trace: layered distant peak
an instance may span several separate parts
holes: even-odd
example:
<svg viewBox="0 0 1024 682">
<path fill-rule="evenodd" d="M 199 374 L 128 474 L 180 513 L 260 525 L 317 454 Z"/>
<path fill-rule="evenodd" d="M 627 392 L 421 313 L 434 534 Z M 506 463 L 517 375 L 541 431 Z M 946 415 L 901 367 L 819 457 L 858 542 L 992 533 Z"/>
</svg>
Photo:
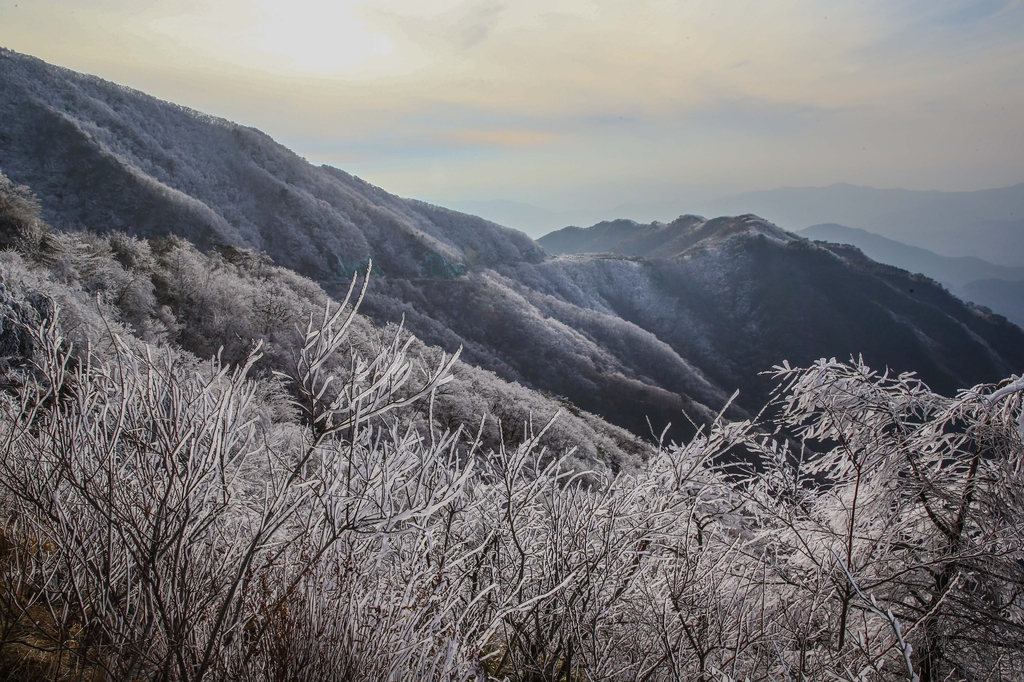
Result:
<svg viewBox="0 0 1024 682">
<path fill-rule="evenodd" d="M 551 233 L 538 240 L 549 254 L 556 255 L 567 253 L 581 253 L 616 252 L 616 247 L 633 238 L 648 226 L 640 224 L 632 220 L 621 219 L 612 221 L 604 221 L 587 228 L 570 226 Z"/>
<path fill-rule="evenodd" d="M 760 236 L 782 243 L 787 243 L 797 238 L 771 223 L 757 216 L 748 214 L 736 217 L 721 217 L 700 222 L 689 220 L 694 216 L 684 216 L 669 225 L 678 225 L 678 234 L 646 255 L 652 258 L 671 258 L 679 256 L 694 248 L 704 248 L 724 242 L 738 236 Z"/>
<path fill-rule="evenodd" d="M 656 259 L 677 257 L 696 247 L 702 248 L 722 242 L 738 235 L 760 235 L 782 243 L 792 241 L 795 237 L 774 225 L 756 216 L 721 217 L 710 220 L 694 215 L 683 215 L 669 223 L 640 224 L 629 220 L 619 220 L 599 223 L 589 228 L 568 227 L 545 236 L 538 240 L 549 254 L 607 253 Z"/>
</svg>

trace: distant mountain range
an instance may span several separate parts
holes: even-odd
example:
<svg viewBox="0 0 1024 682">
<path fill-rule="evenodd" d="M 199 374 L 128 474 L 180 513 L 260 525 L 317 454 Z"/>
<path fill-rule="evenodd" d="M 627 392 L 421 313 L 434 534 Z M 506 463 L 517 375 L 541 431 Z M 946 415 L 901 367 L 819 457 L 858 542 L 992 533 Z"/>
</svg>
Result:
<svg viewBox="0 0 1024 682">
<path fill-rule="evenodd" d="M 823 224 L 810 227 L 797 233 L 806 238 L 856 246 L 873 260 L 902 268 L 911 272 L 922 273 L 938 281 L 962 298 L 988 307 L 1019 325 L 1024 327 L 1024 273 L 1024 267 L 1009 267 L 996 265 L 972 256 L 956 257 L 941 256 L 928 250 L 907 245 L 867 231 L 836 224 Z"/>
<path fill-rule="evenodd" d="M 916 371 L 936 389 L 947 392 L 1024 370 L 1024 331 L 1001 318 L 967 306 L 931 281 L 869 260 L 858 250 L 803 240 L 755 216 L 709 220 L 686 216 L 670 224 L 609 223 L 552 234 L 537 243 L 523 233 L 474 216 L 398 197 L 333 167 L 314 167 L 261 132 L 8 51 L 0 51 L 0 171 L 38 195 L 44 218 L 59 230 L 124 231 L 140 237 L 181 236 L 204 250 L 234 246 L 264 251 L 275 263 L 317 280 L 331 294 L 373 261 L 375 274 L 363 310 L 378 323 L 401 322 L 425 342 L 451 351 L 462 345 L 466 361 L 565 402 L 569 410 L 587 410 L 643 436 L 671 421 L 677 438 L 719 411 L 737 387 L 742 394 L 727 414 L 736 417 L 761 409 L 771 383 L 759 373 L 786 359 L 793 364 L 860 353 L 874 366 Z"/>
<path fill-rule="evenodd" d="M 590 209 L 556 212 L 521 203 L 497 200 L 453 203 L 452 207 L 471 212 L 524 231 L 535 237 L 568 225 L 586 225 L 619 218 L 630 218 L 642 221 L 667 221 L 686 212 L 714 215 L 756 214 L 788 230 L 798 231 L 817 224 L 835 223 L 863 230 L 951 257 L 974 256 L 1003 266 L 1024 267 L 1024 187 L 1023 183 L 1011 187 L 971 192 L 916 191 L 897 189 L 880 189 L 844 184 L 821 187 L 787 188 L 744 193 L 706 201 L 678 201 L 626 205 L 610 209 Z"/>
<path fill-rule="evenodd" d="M 1009 281 L 998 279 L 983 279 L 967 283 L 961 290 L 961 297 L 965 299 L 985 306 L 1003 315 L 1020 326 L 1024 327 L 1024 281 Z"/>
<path fill-rule="evenodd" d="M 913 191 L 898 189 L 882 190 L 845 184 L 816 188 L 788 188 L 737 195 L 712 203 L 713 212 L 755 212 L 789 229 L 800 229 L 820 223 L 836 223 L 869 231 L 891 239 L 953 257 L 972 256 L 1003 266 L 1024 267 L 1024 183 L 1005 188 L 968 192 Z"/>
<path fill-rule="evenodd" d="M 469 200 L 448 202 L 444 204 L 450 208 L 464 213 L 482 216 L 496 223 L 509 226 L 524 232 L 535 239 L 556 229 L 572 224 L 592 224 L 608 217 L 604 211 L 585 210 L 577 211 L 553 211 L 526 203 L 499 199 L 493 200 Z"/>
<path fill-rule="evenodd" d="M 556 211 L 522 202 L 496 199 L 492 200 L 472 200 L 441 202 L 447 208 L 483 217 L 491 221 L 523 231 L 534 239 L 566 226 L 577 226 L 590 225 L 605 221 L 627 218 L 639 221 L 666 221 L 686 212 L 696 210 L 693 202 L 677 201 L 650 203 L 632 203 L 619 205 L 612 208 L 586 208 Z"/>
</svg>

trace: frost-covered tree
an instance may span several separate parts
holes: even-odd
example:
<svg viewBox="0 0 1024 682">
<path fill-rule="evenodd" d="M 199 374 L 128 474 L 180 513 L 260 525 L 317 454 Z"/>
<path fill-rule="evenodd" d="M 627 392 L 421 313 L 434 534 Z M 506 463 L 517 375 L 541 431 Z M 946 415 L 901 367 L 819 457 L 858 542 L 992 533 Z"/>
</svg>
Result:
<svg viewBox="0 0 1024 682">
<path fill-rule="evenodd" d="M 1019 653 L 1024 645 L 1024 555 L 1021 544 L 1024 521 L 1021 379 L 1009 379 L 997 387 L 979 386 L 949 398 L 934 393 L 913 376 L 876 373 L 860 362 L 849 364 L 823 360 L 808 369 L 775 368 L 780 385 L 779 414 L 774 421 L 808 447 L 793 451 L 760 441 L 766 470 L 752 489 L 774 528 L 770 549 L 780 597 L 793 604 L 786 626 L 794 646 L 790 665 L 795 671 L 884 660 L 889 652 L 902 652 L 921 679 L 1010 679 L 1021 674 Z"/>
<path fill-rule="evenodd" d="M 53 675 L 81 666 L 101 667 L 112 678 L 200 679 L 235 675 L 260 641 L 261 613 L 252 609 L 258 585 L 284 566 L 287 581 L 277 599 L 287 600 L 293 588 L 350 534 L 399 534 L 449 500 L 465 473 L 452 458 L 451 437 L 427 443 L 383 418 L 390 411 L 425 396 L 447 380 L 453 359 L 443 360 L 418 392 L 399 398 L 398 393 L 413 371 L 400 343 L 384 347 L 371 359 L 354 356 L 345 379 L 337 380 L 323 371 L 324 360 L 336 351 L 356 310 L 343 304 L 307 330 L 291 378 L 305 398 L 296 405 L 306 416 L 303 426 L 275 423 L 257 384 L 248 375 L 259 354 L 232 368 L 216 359 L 199 368 L 168 349 L 134 348 L 115 337 L 115 356 L 107 362 L 87 351 L 80 361 L 52 320 L 37 330 L 36 369 L 21 392 L 4 397 L 0 473 L 8 555 L 5 562 L 4 645 L 34 646 L 52 653 Z"/>
<path fill-rule="evenodd" d="M 62 320 L 90 321 L 83 307 L 72 316 L 6 298 L 5 323 L 28 333 L 30 365 L 10 365 L 0 403 L 0 664 L 6 674 L 27 679 L 284 680 L 857 680 L 1020 679 L 1024 613 L 1021 379 L 965 390 L 952 398 L 936 394 L 910 375 L 890 376 L 857 363 L 822 361 L 808 368 L 776 367 L 777 397 L 758 421 L 731 422 L 719 416 L 684 444 L 664 444 L 639 465 L 585 468 L 570 450 L 546 451 L 548 423 L 523 423 L 521 443 L 488 447 L 480 438 L 488 423 L 462 425 L 433 418 L 431 403 L 450 383 L 456 359 L 433 354 L 426 370 L 409 353 L 415 341 L 399 330 L 352 348 L 360 295 L 329 305 L 301 334 L 290 362 L 273 377 L 257 373 L 259 346 L 234 365 L 216 357 L 205 364 L 170 346 L 147 346 L 113 321 L 105 339 L 87 334 L 84 349 L 72 342 Z M 161 256 L 132 240 L 110 246 L 115 261 L 140 267 Z M 90 260 L 108 260 L 101 248 L 69 262 L 82 278 Z"/>
</svg>

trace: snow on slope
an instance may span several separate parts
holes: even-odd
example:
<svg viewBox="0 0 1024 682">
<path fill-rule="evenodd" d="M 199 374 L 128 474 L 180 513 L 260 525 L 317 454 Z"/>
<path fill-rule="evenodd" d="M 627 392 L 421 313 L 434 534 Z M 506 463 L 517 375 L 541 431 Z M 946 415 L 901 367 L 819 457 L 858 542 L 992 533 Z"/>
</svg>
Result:
<svg viewBox="0 0 1024 682">
<path fill-rule="evenodd" d="M 426 257 L 435 253 L 452 262 L 487 264 L 510 259 L 539 259 L 541 250 L 524 234 L 469 216 L 394 196 L 337 169 L 313 166 L 259 131 L 184 108 L 90 76 L 81 75 L 10 51 L 0 51 L 0 119 L 5 123 L 0 148 L 0 166 L 13 181 L 30 186 L 43 200 L 45 217 L 59 227 L 83 227 L 94 230 L 122 230 L 148 236 L 174 232 L 199 244 L 224 242 L 270 252 L 277 263 L 317 277 L 338 274 L 338 262 L 351 263 L 373 256 L 384 270 L 407 275 L 418 274 Z"/>
</svg>

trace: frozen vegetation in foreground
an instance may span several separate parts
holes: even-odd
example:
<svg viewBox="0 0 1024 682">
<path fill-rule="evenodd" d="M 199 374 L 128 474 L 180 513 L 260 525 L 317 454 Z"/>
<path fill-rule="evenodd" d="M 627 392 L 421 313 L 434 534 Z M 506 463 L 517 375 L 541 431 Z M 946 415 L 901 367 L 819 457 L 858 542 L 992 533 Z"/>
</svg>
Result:
<svg viewBox="0 0 1024 682">
<path fill-rule="evenodd" d="M 61 310 L 23 331 L 33 362 L 9 373 L 0 408 L 0 498 L 3 532 L 0 656 L 7 674 L 20 679 L 345 680 L 1020 679 L 1024 580 L 1021 379 L 961 391 L 954 399 L 936 395 L 911 376 L 882 376 L 863 365 L 823 360 L 807 368 L 776 367 L 778 394 L 770 414 L 758 423 L 717 421 L 686 444 L 665 444 L 632 471 L 582 470 L 563 452 L 545 452 L 536 433 L 516 447 L 482 448 L 472 431 L 440 429 L 403 411 L 450 381 L 454 358 L 439 357 L 412 392 L 403 391 L 416 373 L 400 335 L 332 372 L 327 370 L 356 319 L 354 306 L 328 306 L 319 323 L 309 325 L 286 378 L 294 397 L 250 373 L 261 358 L 257 347 L 237 364 L 189 361 L 172 351 L 111 335 L 106 350 L 74 348 L 61 329 Z M 750 467 L 720 464 L 737 448 L 745 451 Z"/>
<path fill-rule="evenodd" d="M 375 329 L 355 312 L 366 288 L 334 304 L 312 283 L 239 248 L 205 256 L 183 241 L 49 232 L 27 193 L 7 186 L 0 212 L 5 251 L 0 257 L 3 381 L 0 412 L 0 671 L 13 680 L 467 680 L 1020 679 L 1024 630 L 1022 380 L 1016 377 L 943 397 L 910 375 L 878 374 L 862 364 L 821 360 L 806 368 L 776 367 L 774 400 L 756 421 L 715 419 L 684 443 L 648 447 L 573 407 L 548 425 L 525 418 L 512 433 L 485 411 L 515 417 L 513 400 L 548 409 L 555 401 L 475 372 L 397 328 Z"/>
<path fill-rule="evenodd" d="M 910 375 L 878 374 L 864 365 L 822 360 L 806 368 L 776 367 L 774 400 L 756 421 L 713 418 L 691 440 L 651 447 L 571 406 L 551 423 L 558 400 L 501 381 L 416 341 L 399 327 L 375 328 L 355 312 L 362 292 L 334 304 L 317 285 L 242 248 L 202 254 L 183 240 L 49 232 L 28 192 L 7 184 L 0 193 L 0 355 L 0 669 L 7 678 L 26 680 L 745 680 L 1020 679 L 1024 638 L 1022 381 L 1016 377 L 942 397 Z"/>
</svg>

